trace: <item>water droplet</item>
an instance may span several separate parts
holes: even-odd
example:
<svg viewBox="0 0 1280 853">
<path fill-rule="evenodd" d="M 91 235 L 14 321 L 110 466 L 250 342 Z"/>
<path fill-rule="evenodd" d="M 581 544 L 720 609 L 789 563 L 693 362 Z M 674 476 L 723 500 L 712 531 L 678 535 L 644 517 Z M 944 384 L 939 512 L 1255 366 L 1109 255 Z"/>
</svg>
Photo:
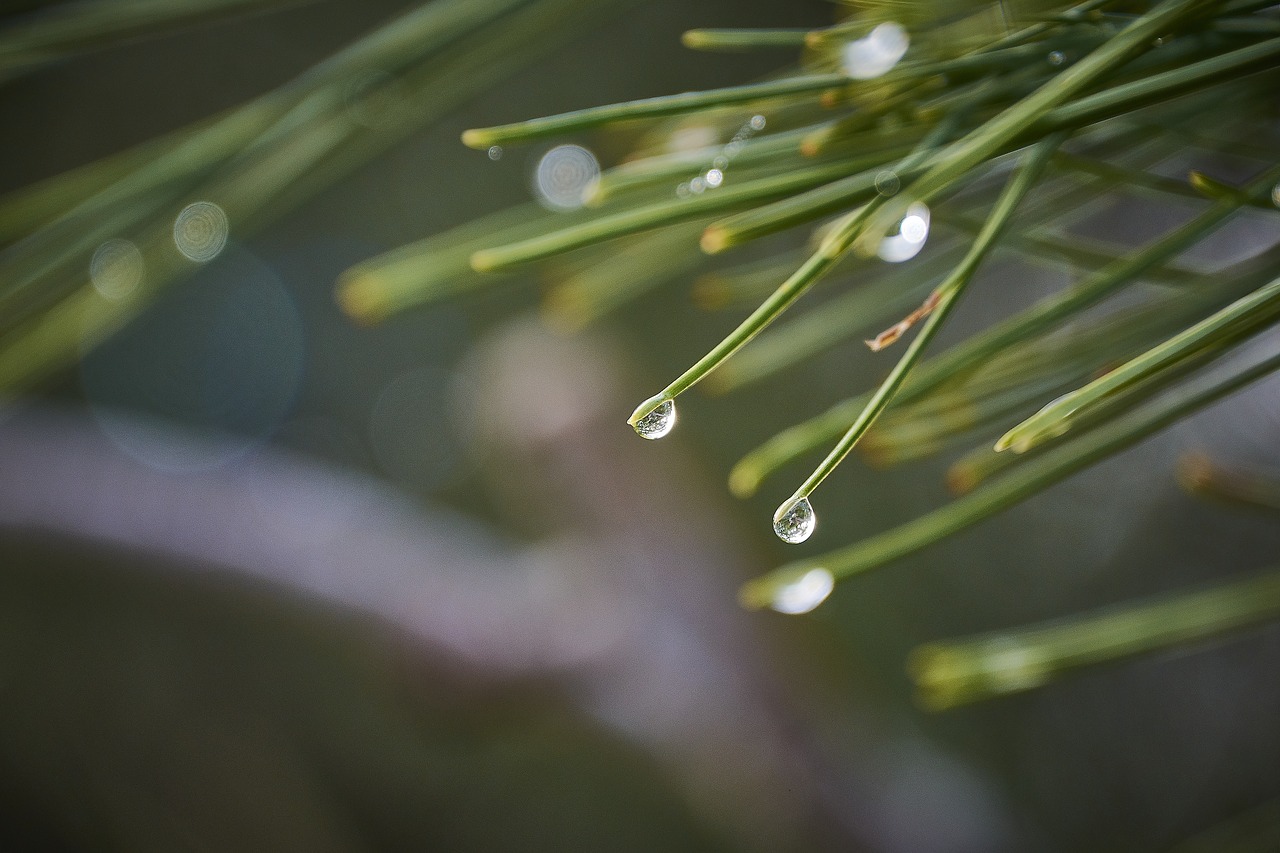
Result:
<svg viewBox="0 0 1280 853">
<path fill-rule="evenodd" d="M 689 183 L 685 182 L 678 185 L 676 189 L 676 193 L 678 197 L 684 198 L 690 196 L 690 188 Z"/>
<path fill-rule="evenodd" d="M 797 615 L 810 612 L 827 599 L 834 588 L 834 578 L 830 571 L 824 568 L 818 567 L 809 570 L 790 582 L 778 588 L 774 593 L 770 606 L 778 612 L 790 615 Z"/>
<path fill-rule="evenodd" d="M 713 160 L 712 164 L 715 169 L 724 170 L 727 166 L 730 160 L 725 156 L 718 156 Z"/>
<path fill-rule="evenodd" d="M 701 194 L 707 187 L 706 180 L 701 176 L 697 176 L 690 181 L 689 184 L 690 191 L 695 194 Z"/>
<path fill-rule="evenodd" d="M 907 51 L 909 44 L 908 32 L 897 22 L 885 22 L 875 27 L 867 36 L 849 43 L 844 47 L 843 70 L 850 78 L 862 80 L 880 77 L 893 68 Z"/>
<path fill-rule="evenodd" d="M 209 262 L 218 256 L 226 245 L 229 233 L 229 222 L 226 213 L 216 204 L 206 201 L 197 201 L 185 207 L 176 218 L 173 230 L 173 239 L 178 250 L 190 260 L 199 263 Z"/>
<path fill-rule="evenodd" d="M 816 524 L 816 518 L 810 502 L 807 498 L 802 498 L 780 507 L 774 518 L 774 530 L 778 537 L 789 544 L 798 544 L 808 539 L 814 531 Z"/>
<path fill-rule="evenodd" d="M 659 439 L 670 433 L 676 423 L 676 413 L 674 401 L 667 400 L 635 422 L 634 427 L 637 434 L 644 438 L 652 440 Z"/>
<path fill-rule="evenodd" d="M 885 170 L 876 175 L 875 181 L 875 188 L 880 195 L 887 196 L 891 196 L 896 194 L 900 188 L 900 180 L 896 172 L 889 170 Z"/>
<path fill-rule="evenodd" d="M 600 172 L 600 166 L 595 156 L 585 148 L 575 145 L 562 145 L 551 149 L 541 158 L 535 170 L 534 189 L 539 202 L 548 209 L 560 212 L 574 210 L 583 207 L 585 194 Z"/>
<path fill-rule="evenodd" d="M 706 173 L 705 177 L 705 181 L 708 187 L 713 188 L 719 187 L 723 181 L 723 172 L 719 169 L 713 168 Z"/>
<path fill-rule="evenodd" d="M 106 299 L 117 300 L 129 297 L 142 281 L 145 273 L 145 262 L 139 249 L 131 241 L 112 238 L 99 246 L 92 257 L 89 268 L 91 284 Z"/>
<path fill-rule="evenodd" d="M 492 161 L 500 160 L 503 155 L 503 148 L 498 145 L 493 145 L 487 150 L 488 158 Z"/>
<path fill-rule="evenodd" d="M 1273 204 L 1280 209 L 1280 183 L 1277 183 L 1273 188 L 1271 196 Z"/>
<path fill-rule="evenodd" d="M 898 228 L 898 233 L 887 236 L 882 240 L 877 253 L 882 260 L 892 263 L 899 263 L 913 258 L 924 248 L 929 232 L 931 216 L 928 206 L 917 202 L 909 206 Z"/>
<path fill-rule="evenodd" d="M 1052 65 L 1057 66 L 1061 65 L 1065 62 L 1066 56 L 1062 51 L 1055 50 L 1048 53 L 1048 62 Z"/>
<path fill-rule="evenodd" d="M 755 131 L 762 131 L 766 126 L 766 118 L 762 115 L 757 114 L 752 117 L 749 122 L 750 127 Z"/>
</svg>

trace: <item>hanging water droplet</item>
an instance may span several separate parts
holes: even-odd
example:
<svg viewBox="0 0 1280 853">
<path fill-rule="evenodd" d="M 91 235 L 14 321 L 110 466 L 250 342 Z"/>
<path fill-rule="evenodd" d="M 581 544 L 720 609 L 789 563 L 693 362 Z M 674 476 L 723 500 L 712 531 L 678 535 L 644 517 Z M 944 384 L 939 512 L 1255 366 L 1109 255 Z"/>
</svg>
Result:
<svg viewBox="0 0 1280 853">
<path fill-rule="evenodd" d="M 501 146 L 497 145 L 493 145 L 487 150 L 488 158 L 492 161 L 498 161 L 503 155 L 503 150 Z"/>
<path fill-rule="evenodd" d="M 795 579 L 779 587 L 774 593 L 770 606 L 778 612 L 790 615 L 797 615 L 810 612 L 827 599 L 834 587 L 834 578 L 831 572 L 824 568 L 819 567 L 808 570 Z"/>
<path fill-rule="evenodd" d="M 801 498 L 789 504 L 785 504 L 774 514 L 774 530 L 778 537 L 789 544 L 798 544 L 808 539 L 815 529 L 816 518 L 810 502 L 807 498 Z"/>
<path fill-rule="evenodd" d="M 1048 53 L 1048 61 L 1051 65 L 1058 66 L 1063 64 L 1066 58 L 1064 53 L 1061 51 L 1055 50 Z"/>
<path fill-rule="evenodd" d="M 635 421 L 633 426 L 637 434 L 646 439 L 655 440 L 663 437 L 670 433 L 676 423 L 676 413 L 674 401 L 667 400 L 647 414 Z"/>
</svg>

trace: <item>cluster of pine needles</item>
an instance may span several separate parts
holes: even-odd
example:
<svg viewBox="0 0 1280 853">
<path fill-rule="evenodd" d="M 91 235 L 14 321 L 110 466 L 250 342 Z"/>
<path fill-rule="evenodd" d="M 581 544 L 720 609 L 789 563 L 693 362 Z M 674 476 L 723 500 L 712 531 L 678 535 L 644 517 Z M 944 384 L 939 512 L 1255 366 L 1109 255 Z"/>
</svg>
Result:
<svg viewBox="0 0 1280 853">
<path fill-rule="evenodd" d="M 466 132 L 463 142 L 482 151 L 608 127 L 638 139 L 633 156 L 590 181 L 576 210 L 549 211 L 532 202 L 368 260 L 341 276 L 336 299 L 362 324 L 482 287 L 507 272 L 545 263 L 562 272 L 547 294 L 548 312 L 564 325 L 579 327 L 695 269 L 701 259 L 790 229 L 810 228 L 807 248 L 720 270 L 698 283 L 697 301 L 731 311 L 756 302 L 737 329 L 633 413 L 631 423 L 644 437 L 661 437 L 674 425 L 676 397 L 702 380 L 720 393 L 749 385 L 873 328 L 867 358 L 896 358 L 883 381 L 766 440 L 733 467 L 729 489 L 745 498 L 792 461 L 828 451 L 773 517 L 779 537 L 801 542 L 817 528 L 811 495 L 857 445 L 877 465 L 904 462 L 993 433 L 949 471 L 954 502 L 848 547 L 783 566 L 743 587 L 742 603 L 799 614 L 818 606 L 837 582 L 903 557 L 1000 511 L 1279 369 L 1280 355 L 1252 359 L 1240 348 L 1280 319 L 1280 244 L 1226 266 L 1194 261 L 1201 242 L 1250 218 L 1275 226 L 1280 200 L 1276 91 L 1280 90 L 1280 17 L 1269 2 L 1199 0 L 955 3 L 850 2 L 845 19 L 818 30 L 697 30 L 685 34 L 686 46 L 701 50 L 765 50 L 797 56 L 797 64 L 758 83 L 622 103 Z M 0 199 L 0 392 L 19 392 L 109 335 L 200 262 L 173 251 L 173 217 L 191 198 L 216 201 L 236 230 L 252 229 L 544 52 L 604 3 L 586 0 L 437 0 L 420 6 L 285 85 L 233 111 Z M 1044 626 L 928 646 L 913 655 L 911 668 L 926 705 L 939 708 L 1038 686 L 1068 669 L 1219 634 L 1280 616 L 1280 572 Z M 941 353 L 924 356 L 960 298 L 998 254 L 1066 269 L 1074 283 Z M 85 31 L 107 38 L 159 26 L 156 9 L 187 9 L 195 17 L 280 4 L 239 0 L 164 3 L 72 3 L 70 15 L 113 7 L 134 24 L 10 28 L 8 77 L 85 46 Z M 1177 201 L 1195 214 L 1148 244 L 1134 248 L 1084 239 L 1069 232 L 1080 212 L 1118 194 Z M 1280 484 L 1198 458 L 1185 464 L 1183 481 L 1196 491 L 1275 509 Z M 89 256 L 112 239 L 134 247 L 127 287 L 102 288 L 88 278 Z M 824 278 L 850 285 L 816 309 L 766 329 Z"/>
</svg>

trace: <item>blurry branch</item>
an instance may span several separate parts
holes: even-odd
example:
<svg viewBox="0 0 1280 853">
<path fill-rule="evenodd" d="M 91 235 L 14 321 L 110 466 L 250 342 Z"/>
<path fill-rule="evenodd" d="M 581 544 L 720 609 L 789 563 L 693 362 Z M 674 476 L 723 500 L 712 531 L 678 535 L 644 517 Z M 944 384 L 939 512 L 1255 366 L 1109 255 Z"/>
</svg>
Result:
<svg viewBox="0 0 1280 853">
<path fill-rule="evenodd" d="M 55 4 L 13 19 L 0 18 L 0 84 L 41 66 L 83 52 L 117 44 L 142 36 L 165 33 L 179 27 L 231 16 L 269 11 L 313 0 L 74 0 Z"/>
<path fill-rule="evenodd" d="M 1280 572 L 1270 571 L 1262 575 L 1208 589 L 1045 624 L 997 632 L 983 636 L 927 644 L 916 649 L 910 657 L 909 670 L 918 690 L 919 702 L 932 711 L 1037 688 L 1074 669 L 1108 663 L 1141 654 L 1206 640 L 1280 619 Z"/>
<path fill-rule="evenodd" d="M 0 254 L 0 389 L 14 391 L 67 364 L 129 320 L 164 286 L 198 268 L 174 246 L 175 217 L 187 202 L 199 200 L 219 205 L 238 237 L 282 212 L 481 90 L 493 84 L 578 31 L 574 28 L 613 5 L 576 0 L 436 0 L 401 16 L 283 86 L 221 116 L 0 201 L 0 224 L 17 239 Z M 90 279 L 91 255 L 107 240 L 126 240 L 137 250 L 137 271 L 128 287 L 104 288 Z M 21 232 L 23 222 L 36 230 Z"/>
</svg>

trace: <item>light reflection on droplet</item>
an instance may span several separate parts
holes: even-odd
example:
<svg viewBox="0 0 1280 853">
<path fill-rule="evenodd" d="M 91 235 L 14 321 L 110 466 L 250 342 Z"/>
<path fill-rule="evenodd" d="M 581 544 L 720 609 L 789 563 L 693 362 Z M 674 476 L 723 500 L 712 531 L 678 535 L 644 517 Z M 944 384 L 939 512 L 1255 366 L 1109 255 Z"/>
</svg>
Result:
<svg viewBox="0 0 1280 853">
<path fill-rule="evenodd" d="M 173 230 L 173 239 L 178 250 L 192 262 L 205 263 L 217 257 L 226 245 L 229 233 L 229 222 L 226 213 L 217 204 L 206 201 L 197 201 L 185 207 L 176 218 Z"/>
<path fill-rule="evenodd" d="M 493 145 L 488 149 L 487 154 L 488 158 L 492 161 L 499 161 L 503 155 L 503 148 L 498 145 Z"/>
<path fill-rule="evenodd" d="M 885 22 L 875 27 L 867 36 L 849 43 L 844 47 L 843 70 L 850 78 L 862 80 L 880 77 L 893 68 L 907 51 L 909 44 L 909 37 L 906 30 L 896 22 Z"/>
<path fill-rule="evenodd" d="M 896 194 L 900 188 L 900 180 L 896 172 L 889 170 L 885 170 L 876 175 L 875 181 L 875 188 L 880 195 L 887 196 L 891 196 Z"/>
<path fill-rule="evenodd" d="M 1048 53 L 1048 61 L 1051 65 L 1058 66 L 1063 64 L 1066 58 L 1064 53 L 1061 51 L 1055 50 Z"/>
<path fill-rule="evenodd" d="M 756 131 L 762 131 L 766 126 L 766 118 L 762 115 L 757 114 L 750 119 L 749 124 L 752 129 Z"/>
<path fill-rule="evenodd" d="M 546 208 L 557 211 L 569 211 L 583 207 L 585 193 L 600 173 L 600 167 L 596 157 L 588 150 L 578 145 L 562 145 L 551 149 L 540 160 L 535 171 L 534 188 L 537 199 Z"/>
<path fill-rule="evenodd" d="M 668 400 L 635 422 L 634 427 L 637 434 L 646 439 L 655 440 L 663 437 L 670 433 L 676 422 L 676 412 L 674 401 Z"/>
<path fill-rule="evenodd" d="M 909 206 L 899 226 L 897 233 L 887 236 L 882 240 L 877 253 L 882 260 L 892 263 L 900 263 L 915 257 L 923 248 L 927 240 L 930 224 L 930 212 L 927 206 L 916 201 Z"/>
<path fill-rule="evenodd" d="M 834 587 L 834 578 L 831 572 L 824 568 L 818 567 L 808 571 L 796 579 L 778 588 L 774 595 L 770 606 L 778 612 L 790 615 L 797 615 L 811 612 L 829 597 Z"/>
<path fill-rule="evenodd" d="M 130 240 L 112 239 L 101 244 L 92 257 L 89 268 L 91 283 L 100 295 L 113 301 L 124 299 L 133 293 L 142 282 L 145 271 L 145 262 L 139 249 Z"/>
<path fill-rule="evenodd" d="M 801 498 L 791 503 L 783 505 L 775 515 L 773 527 L 777 537 L 790 544 L 797 544 L 805 541 L 811 536 L 816 526 L 816 516 L 808 498 Z"/>
<path fill-rule="evenodd" d="M 719 169 L 713 168 L 707 172 L 704 179 L 708 187 L 713 188 L 719 187 L 723 181 L 723 172 Z"/>
</svg>

